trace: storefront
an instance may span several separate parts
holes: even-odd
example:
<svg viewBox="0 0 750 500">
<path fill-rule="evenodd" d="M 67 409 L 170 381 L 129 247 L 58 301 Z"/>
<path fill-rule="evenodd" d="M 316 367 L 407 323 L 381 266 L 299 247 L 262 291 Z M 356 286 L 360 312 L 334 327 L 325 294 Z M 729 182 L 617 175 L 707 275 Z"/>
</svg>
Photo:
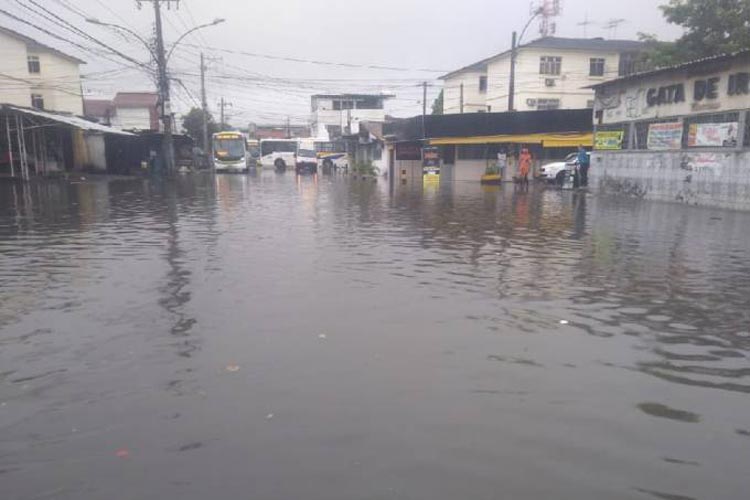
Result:
<svg viewBox="0 0 750 500">
<path fill-rule="evenodd" d="M 406 181 L 421 182 L 423 173 L 422 148 L 439 148 L 441 182 L 452 181 L 479 182 L 488 168 L 497 165 L 500 157 L 506 159 L 505 180 L 511 181 L 516 172 L 515 160 L 522 147 L 527 147 L 532 153 L 535 169 L 544 162 L 562 159 L 580 145 L 591 147 L 593 143 L 591 110 L 554 110 L 508 113 L 481 113 L 428 116 L 425 121 L 423 130 L 421 117 L 405 120 L 389 125 L 386 129 L 389 153 L 389 164 L 393 175 Z"/>
<path fill-rule="evenodd" d="M 594 155 L 590 175 L 594 184 L 605 190 L 627 193 L 646 198 L 739 209 L 750 209 L 750 50 L 735 54 L 712 58 L 614 80 L 596 86 Z"/>
</svg>

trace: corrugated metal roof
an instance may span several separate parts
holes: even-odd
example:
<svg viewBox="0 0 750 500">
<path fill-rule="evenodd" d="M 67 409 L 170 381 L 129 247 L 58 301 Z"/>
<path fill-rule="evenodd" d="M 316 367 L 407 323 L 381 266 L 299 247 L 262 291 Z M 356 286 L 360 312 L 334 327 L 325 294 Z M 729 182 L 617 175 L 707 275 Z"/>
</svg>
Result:
<svg viewBox="0 0 750 500">
<path fill-rule="evenodd" d="M 35 109 L 25 108 L 9 105 L 2 105 L 2 108 L 32 116 L 34 116 L 70 126 L 83 130 L 120 135 L 133 136 L 136 135 L 114 127 L 110 127 L 86 120 L 76 116 L 58 114 Z"/>
<path fill-rule="evenodd" d="M 714 62 L 719 62 L 727 60 L 738 59 L 745 57 L 750 57 L 750 49 L 727 54 L 722 54 L 714 56 L 702 58 L 674 65 L 657 68 L 652 70 L 635 73 L 587 87 L 595 89 L 610 85 L 627 81 L 636 80 L 674 71 L 678 71 Z"/>
<path fill-rule="evenodd" d="M 609 40 L 601 38 L 571 38 L 543 37 L 519 46 L 517 50 L 522 50 L 526 48 L 544 48 L 564 50 L 581 50 L 604 51 L 613 51 L 622 52 L 643 50 L 647 43 L 643 42 L 630 40 Z M 438 79 L 447 79 L 457 74 L 469 71 L 483 71 L 491 60 L 511 54 L 511 50 L 507 50 L 442 76 Z"/>
<path fill-rule="evenodd" d="M 118 92 L 113 101 L 116 108 L 148 108 L 155 107 L 158 103 L 158 94 L 154 92 Z"/>
</svg>

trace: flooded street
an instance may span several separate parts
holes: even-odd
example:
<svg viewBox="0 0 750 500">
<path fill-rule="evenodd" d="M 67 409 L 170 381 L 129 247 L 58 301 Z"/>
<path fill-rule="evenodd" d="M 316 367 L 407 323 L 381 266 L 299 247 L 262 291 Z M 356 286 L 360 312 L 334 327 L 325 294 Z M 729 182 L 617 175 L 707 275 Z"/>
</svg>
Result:
<svg viewBox="0 0 750 500">
<path fill-rule="evenodd" d="M 259 500 L 652 499 L 728 500 L 746 497 L 750 481 L 750 214 L 531 189 L 528 194 L 464 183 L 418 188 L 321 176 L 316 178 L 263 172 L 250 176 L 184 177 L 173 183 L 133 180 L 0 187 L 0 497 L 8 500 L 255 499 Z"/>
</svg>

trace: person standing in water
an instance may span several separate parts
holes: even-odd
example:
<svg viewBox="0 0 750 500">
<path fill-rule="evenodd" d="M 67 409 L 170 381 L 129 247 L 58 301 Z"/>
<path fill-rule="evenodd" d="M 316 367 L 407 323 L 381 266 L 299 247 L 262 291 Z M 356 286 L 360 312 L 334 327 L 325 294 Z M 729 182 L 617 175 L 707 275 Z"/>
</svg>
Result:
<svg viewBox="0 0 750 500">
<path fill-rule="evenodd" d="M 583 145 L 579 145 L 577 161 L 580 175 L 580 187 L 588 187 L 588 173 L 590 165 L 590 158 L 589 154 L 586 150 Z"/>
<path fill-rule="evenodd" d="M 529 177 L 531 170 L 532 160 L 532 156 L 527 147 L 523 147 L 519 156 L 518 164 L 519 168 L 519 182 L 522 188 L 527 189 L 529 184 Z"/>
</svg>

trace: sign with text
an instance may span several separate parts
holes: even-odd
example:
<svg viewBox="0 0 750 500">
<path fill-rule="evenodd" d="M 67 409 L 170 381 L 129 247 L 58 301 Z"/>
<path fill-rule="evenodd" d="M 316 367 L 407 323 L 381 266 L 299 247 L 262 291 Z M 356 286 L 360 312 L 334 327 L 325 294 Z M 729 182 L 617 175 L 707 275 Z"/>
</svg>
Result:
<svg viewBox="0 0 750 500">
<path fill-rule="evenodd" d="M 419 143 L 404 143 L 396 145 L 396 160 L 403 161 L 419 161 L 422 159 L 421 152 L 421 147 Z"/>
<path fill-rule="evenodd" d="M 689 147 L 736 147 L 738 143 L 738 135 L 739 125 L 736 121 L 726 123 L 715 123 L 691 124 L 689 129 L 688 144 Z"/>
<path fill-rule="evenodd" d="M 657 123 L 649 125 L 647 144 L 648 150 L 666 150 L 681 149 L 682 145 L 683 127 L 682 123 L 678 122 L 671 122 L 669 123 Z"/>
<path fill-rule="evenodd" d="M 599 131 L 596 133 L 595 140 L 594 149 L 599 150 L 621 150 L 624 137 L 624 131 Z"/>
<path fill-rule="evenodd" d="M 440 175 L 440 151 L 438 147 L 426 147 L 422 149 L 423 171 L 423 175 L 427 176 L 430 175 Z"/>
</svg>

